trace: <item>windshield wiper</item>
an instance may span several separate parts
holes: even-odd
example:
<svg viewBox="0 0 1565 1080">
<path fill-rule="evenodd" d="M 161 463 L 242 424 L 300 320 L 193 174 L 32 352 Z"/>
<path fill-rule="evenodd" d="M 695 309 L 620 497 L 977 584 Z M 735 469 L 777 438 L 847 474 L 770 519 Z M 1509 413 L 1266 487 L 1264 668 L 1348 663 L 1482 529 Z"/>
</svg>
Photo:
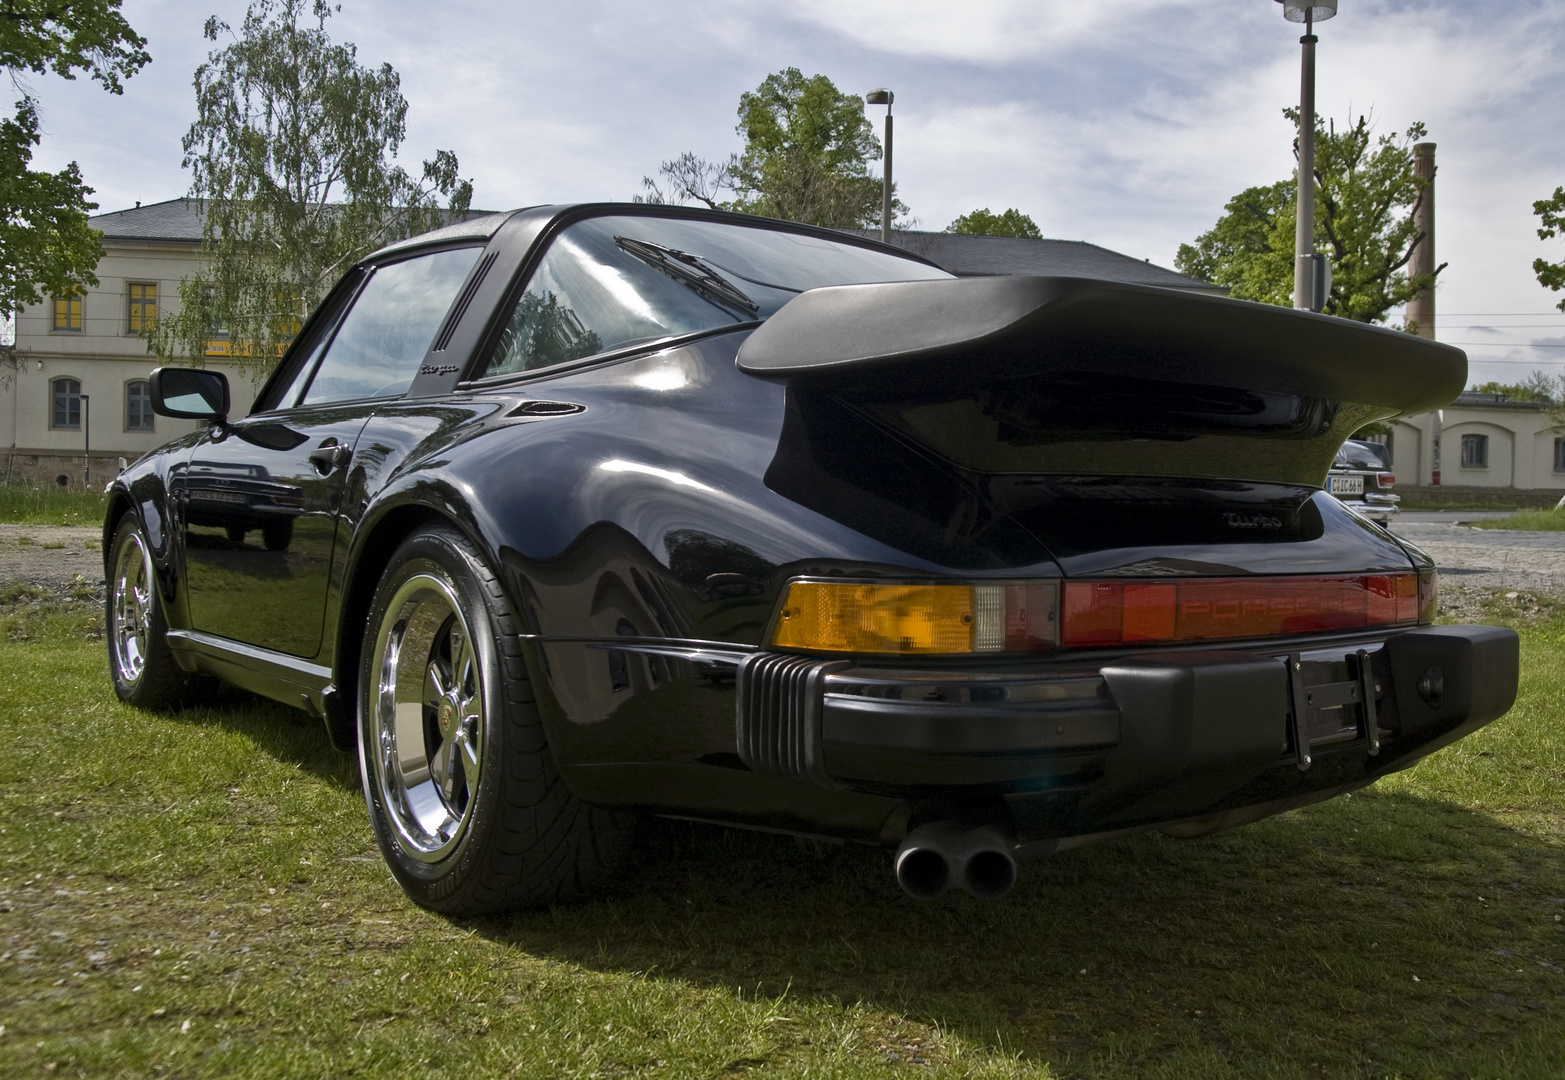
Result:
<svg viewBox="0 0 1565 1080">
<path fill-rule="evenodd" d="M 710 301 L 753 318 L 759 313 L 759 305 L 699 257 L 667 246 L 622 236 L 614 236 L 615 243 L 622 249 L 668 275 Z"/>
</svg>

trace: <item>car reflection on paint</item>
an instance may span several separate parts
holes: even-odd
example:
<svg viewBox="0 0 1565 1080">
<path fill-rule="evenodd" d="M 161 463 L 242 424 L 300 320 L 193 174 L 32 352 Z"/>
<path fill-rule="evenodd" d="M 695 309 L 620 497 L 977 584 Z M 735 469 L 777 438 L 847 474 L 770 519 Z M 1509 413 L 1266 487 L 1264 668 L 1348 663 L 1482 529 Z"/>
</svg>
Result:
<svg viewBox="0 0 1565 1080">
<path fill-rule="evenodd" d="M 184 474 L 188 500 L 185 513 L 189 524 L 223 529 L 229 541 L 242 544 L 249 532 L 258 531 L 267 551 L 286 551 L 292 540 L 294 519 L 302 512 L 304 503 L 300 486 L 274 482 L 265 466 L 202 460 L 193 463 Z"/>
</svg>

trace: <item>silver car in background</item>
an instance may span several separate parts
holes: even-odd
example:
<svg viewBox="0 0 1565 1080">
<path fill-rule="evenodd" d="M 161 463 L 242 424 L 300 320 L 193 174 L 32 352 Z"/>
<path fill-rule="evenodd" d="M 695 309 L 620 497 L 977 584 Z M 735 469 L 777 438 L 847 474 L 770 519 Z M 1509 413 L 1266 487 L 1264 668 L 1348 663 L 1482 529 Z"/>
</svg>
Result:
<svg viewBox="0 0 1565 1080">
<path fill-rule="evenodd" d="M 1391 491 L 1395 484 L 1395 475 L 1391 470 L 1384 445 L 1350 438 L 1339 450 L 1327 478 L 1326 490 L 1351 508 L 1384 525 L 1397 515 L 1400 497 Z"/>
</svg>

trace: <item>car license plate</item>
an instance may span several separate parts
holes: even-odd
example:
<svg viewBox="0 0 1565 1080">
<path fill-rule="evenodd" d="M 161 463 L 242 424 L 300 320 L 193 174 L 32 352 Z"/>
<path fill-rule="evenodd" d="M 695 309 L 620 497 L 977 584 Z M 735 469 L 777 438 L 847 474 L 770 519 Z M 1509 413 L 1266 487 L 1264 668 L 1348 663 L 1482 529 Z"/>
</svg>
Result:
<svg viewBox="0 0 1565 1080">
<path fill-rule="evenodd" d="M 1328 478 L 1328 491 L 1335 495 L 1362 495 L 1364 491 L 1364 479 L 1360 476 L 1333 476 Z"/>
<path fill-rule="evenodd" d="M 245 497 L 244 493 L 225 491 L 194 489 L 191 497 L 205 501 L 215 501 L 231 503 L 245 503 Z"/>
</svg>

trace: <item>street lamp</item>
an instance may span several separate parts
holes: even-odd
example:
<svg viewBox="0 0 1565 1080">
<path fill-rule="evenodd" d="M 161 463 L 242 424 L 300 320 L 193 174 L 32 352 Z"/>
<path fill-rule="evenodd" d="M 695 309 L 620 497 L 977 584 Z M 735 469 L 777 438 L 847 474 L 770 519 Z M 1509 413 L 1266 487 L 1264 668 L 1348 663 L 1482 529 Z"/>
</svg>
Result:
<svg viewBox="0 0 1565 1080">
<path fill-rule="evenodd" d="M 1278 0 L 1288 21 L 1305 24 L 1306 32 L 1300 39 L 1302 48 L 1297 199 L 1297 213 L 1294 309 L 1320 312 L 1330 291 L 1330 264 L 1328 258 L 1314 251 L 1314 202 L 1315 46 L 1317 39 L 1313 32 L 1313 22 L 1330 20 L 1337 12 L 1338 0 Z"/>
<path fill-rule="evenodd" d="M 79 395 L 82 413 L 82 427 L 84 435 L 84 488 L 90 489 L 90 398 L 88 394 L 83 393 Z"/>
<path fill-rule="evenodd" d="M 887 109 L 885 121 L 882 218 L 881 223 L 881 238 L 883 243 L 890 243 L 892 193 L 892 145 L 893 127 L 891 107 L 894 100 L 893 92 L 885 88 L 874 88 L 865 97 L 866 103 L 872 105 L 885 105 Z"/>
</svg>

